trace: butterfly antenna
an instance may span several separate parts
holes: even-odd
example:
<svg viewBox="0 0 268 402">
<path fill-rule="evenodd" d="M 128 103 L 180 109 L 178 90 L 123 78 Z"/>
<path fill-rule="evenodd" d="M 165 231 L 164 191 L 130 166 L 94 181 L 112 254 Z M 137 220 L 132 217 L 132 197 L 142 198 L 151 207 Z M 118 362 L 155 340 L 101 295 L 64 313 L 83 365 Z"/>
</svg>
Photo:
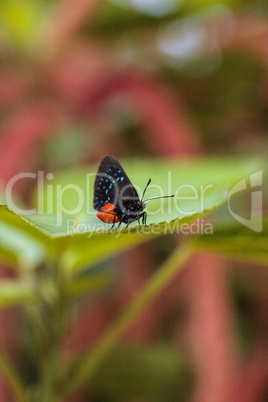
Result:
<svg viewBox="0 0 268 402">
<path fill-rule="evenodd" d="M 150 178 L 143 192 L 142 196 L 141 201 L 143 201 L 144 196 L 147 189 L 151 182 L 151 178 Z"/>
<path fill-rule="evenodd" d="M 165 196 L 155 197 L 144 200 L 144 202 L 146 202 L 150 200 L 158 199 L 163 198 L 171 198 L 175 196 L 176 195 L 172 195 L 168 196 Z"/>
</svg>

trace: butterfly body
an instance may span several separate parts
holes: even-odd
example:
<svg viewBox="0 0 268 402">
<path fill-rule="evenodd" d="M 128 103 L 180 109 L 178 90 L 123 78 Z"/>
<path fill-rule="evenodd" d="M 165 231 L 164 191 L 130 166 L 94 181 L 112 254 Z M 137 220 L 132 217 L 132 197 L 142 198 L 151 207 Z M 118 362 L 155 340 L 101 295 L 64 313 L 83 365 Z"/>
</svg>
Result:
<svg viewBox="0 0 268 402">
<path fill-rule="evenodd" d="M 140 226 L 140 221 L 146 225 L 147 214 L 144 210 L 146 207 L 146 201 L 158 198 L 163 198 L 174 197 L 174 195 L 157 197 L 151 198 L 143 201 L 143 198 L 151 180 L 150 178 L 143 192 L 142 198 L 140 199 L 136 190 L 119 162 L 112 155 L 108 155 L 103 158 L 100 164 L 96 177 L 94 187 L 94 207 L 97 211 L 97 217 L 102 221 L 106 223 L 112 224 L 112 229 L 115 223 L 119 223 L 118 227 L 123 223 L 128 225 L 133 222 L 138 221 Z"/>
<path fill-rule="evenodd" d="M 142 223 L 146 223 L 146 219 L 147 213 L 144 211 L 146 204 L 140 200 L 136 190 L 119 162 L 112 155 L 108 155 L 103 158 L 96 176 L 94 188 L 94 207 L 97 211 L 97 217 L 104 222 L 112 224 L 119 222 L 119 225 L 124 222 L 128 225 L 133 222 L 141 219 Z"/>
</svg>

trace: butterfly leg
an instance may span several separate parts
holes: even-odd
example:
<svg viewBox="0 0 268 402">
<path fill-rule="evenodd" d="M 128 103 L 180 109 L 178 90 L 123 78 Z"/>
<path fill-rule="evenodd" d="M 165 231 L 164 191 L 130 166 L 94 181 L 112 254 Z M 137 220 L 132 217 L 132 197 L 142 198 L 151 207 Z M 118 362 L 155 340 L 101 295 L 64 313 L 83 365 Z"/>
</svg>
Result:
<svg viewBox="0 0 268 402">
<path fill-rule="evenodd" d="M 110 232 L 114 227 L 115 225 L 116 215 L 114 215 L 113 223 L 110 229 Z"/>
<path fill-rule="evenodd" d="M 143 223 L 146 227 L 147 216 L 147 212 L 143 212 L 142 217 L 142 225 Z"/>
<path fill-rule="evenodd" d="M 124 216 L 126 215 L 122 215 L 120 219 L 119 225 L 117 227 L 117 231 L 118 229 L 121 225 L 123 222 Z"/>
<path fill-rule="evenodd" d="M 121 220 L 118 225 L 116 229 L 117 230 L 118 230 L 122 223 L 122 220 Z"/>
<path fill-rule="evenodd" d="M 133 221 L 134 220 L 130 220 L 127 224 L 126 228 L 128 228 L 128 227 Z"/>
</svg>

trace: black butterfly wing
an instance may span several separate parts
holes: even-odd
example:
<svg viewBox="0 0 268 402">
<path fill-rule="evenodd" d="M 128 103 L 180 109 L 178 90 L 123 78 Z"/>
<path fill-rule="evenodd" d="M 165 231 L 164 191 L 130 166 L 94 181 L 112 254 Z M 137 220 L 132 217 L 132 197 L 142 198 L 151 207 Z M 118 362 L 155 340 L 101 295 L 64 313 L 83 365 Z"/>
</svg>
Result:
<svg viewBox="0 0 268 402">
<path fill-rule="evenodd" d="M 108 203 L 111 203 L 123 210 L 125 208 L 129 209 L 129 206 L 140 200 L 137 192 L 118 160 L 111 155 L 107 155 L 102 160 L 97 173 L 94 186 L 94 209 L 99 210 Z"/>
</svg>

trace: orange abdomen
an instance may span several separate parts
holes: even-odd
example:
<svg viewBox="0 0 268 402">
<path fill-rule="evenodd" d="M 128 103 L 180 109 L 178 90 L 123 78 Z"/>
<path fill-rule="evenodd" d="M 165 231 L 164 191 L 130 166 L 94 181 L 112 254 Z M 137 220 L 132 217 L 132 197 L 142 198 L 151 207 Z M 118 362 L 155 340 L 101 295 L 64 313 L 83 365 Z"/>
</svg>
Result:
<svg viewBox="0 0 268 402">
<path fill-rule="evenodd" d="M 114 210 L 116 208 L 115 205 L 111 204 L 112 203 L 107 203 L 107 204 L 103 206 L 101 210 L 97 212 L 97 217 L 102 221 L 106 223 L 110 223 L 111 224 L 116 223 L 121 221 L 115 213 Z"/>
</svg>

